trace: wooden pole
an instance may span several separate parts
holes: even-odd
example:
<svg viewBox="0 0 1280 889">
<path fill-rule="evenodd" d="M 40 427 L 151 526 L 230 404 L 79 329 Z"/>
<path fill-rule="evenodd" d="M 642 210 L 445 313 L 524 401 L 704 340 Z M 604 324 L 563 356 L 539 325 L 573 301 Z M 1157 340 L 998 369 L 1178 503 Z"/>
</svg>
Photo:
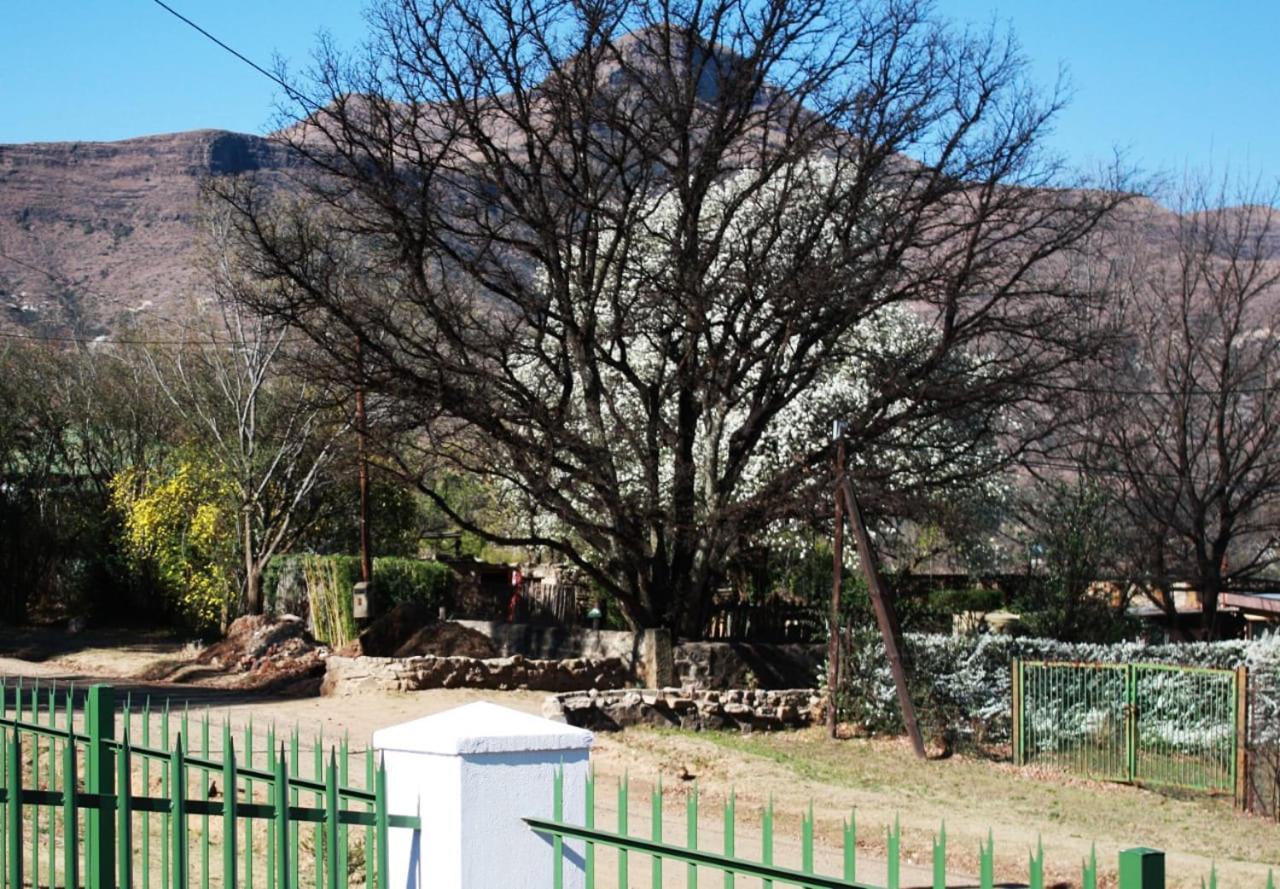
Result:
<svg viewBox="0 0 1280 889">
<path fill-rule="evenodd" d="M 371 583 L 372 577 L 371 550 L 369 512 L 369 480 L 367 446 L 367 417 L 365 404 L 363 358 L 361 339 L 357 337 L 355 347 L 358 383 L 355 395 L 359 497 L 359 528 L 361 580 L 366 583 Z"/>
<path fill-rule="evenodd" d="M 845 509 L 857 547 L 862 567 L 893 676 L 905 724 L 916 754 L 920 758 L 927 758 L 914 706 L 910 696 L 902 655 L 902 636 L 893 601 L 880 575 L 869 535 L 857 501 L 847 475 L 842 473 L 840 479 Z"/>
<path fill-rule="evenodd" d="M 829 621 L 827 729 L 830 738 L 835 738 L 837 734 L 837 693 L 841 682 L 840 647 L 843 552 L 843 530 L 844 518 L 841 485 L 844 473 L 845 453 L 843 430 L 837 425 L 837 445 L 833 477 L 834 486 L 833 574 Z"/>
</svg>

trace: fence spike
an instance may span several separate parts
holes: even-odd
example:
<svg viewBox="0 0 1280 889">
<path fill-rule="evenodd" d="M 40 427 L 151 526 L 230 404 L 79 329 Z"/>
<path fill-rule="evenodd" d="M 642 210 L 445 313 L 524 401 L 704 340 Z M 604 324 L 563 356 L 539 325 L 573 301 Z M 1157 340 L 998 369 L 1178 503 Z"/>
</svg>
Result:
<svg viewBox="0 0 1280 889">
<path fill-rule="evenodd" d="M 130 737 L 130 725 L 126 719 L 120 746 L 116 755 L 117 777 L 116 783 L 117 803 L 116 811 L 117 823 L 116 835 L 117 845 L 117 889 L 132 889 L 132 856 L 133 852 L 132 833 L 132 753 Z"/>
<path fill-rule="evenodd" d="M 900 883 L 901 859 L 901 829 L 899 816 L 895 815 L 894 823 L 888 834 L 887 851 L 887 889 L 899 889 Z"/>
<path fill-rule="evenodd" d="M 1036 852 L 1029 854 L 1029 860 L 1028 864 L 1030 889 L 1044 889 L 1044 854 L 1042 838 L 1038 836 Z"/>
<path fill-rule="evenodd" d="M 290 848 L 288 785 L 288 774 L 284 747 L 281 743 L 278 758 L 272 747 L 274 778 L 272 785 L 272 798 L 275 825 L 275 875 L 276 885 L 281 889 L 289 888 L 289 860 L 297 851 Z"/>
<path fill-rule="evenodd" d="M 223 828 L 222 832 L 223 850 L 223 887 L 232 887 L 236 886 L 237 854 L 237 805 L 238 799 L 236 759 L 234 749 L 234 741 L 229 722 L 224 720 L 222 741 L 223 751 Z"/>
<path fill-rule="evenodd" d="M 151 877 L 150 855 L 151 833 L 151 813 L 149 809 L 142 812 L 141 839 L 141 860 L 146 863 L 142 868 L 142 889 L 149 889 Z M 149 747 L 151 739 L 152 707 L 151 695 L 143 697 L 143 708 L 141 716 L 142 734 L 142 747 Z M 150 795 L 150 778 L 151 758 L 145 755 L 139 757 L 142 773 L 142 792 L 144 797 Z"/>
<path fill-rule="evenodd" d="M 62 800 L 64 861 L 63 866 L 64 885 L 74 887 L 79 884 L 78 863 L 78 837 L 76 802 L 76 744 L 69 738 L 63 749 L 63 789 Z M 50 837 L 50 883 L 52 884 L 53 873 L 52 850 L 53 831 L 51 824 Z"/>
<path fill-rule="evenodd" d="M 186 763 L 185 752 L 186 744 L 185 731 L 180 731 L 171 753 L 170 761 L 171 773 L 169 783 L 173 818 L 170 836 L 172 849 L 170 855 L 172 871 L 172 886 L 176 889 L 186 889 L 189 877 L 188 861 L 187 796 Z"/>
<path fill-rule="evenodd" d="M 696 781 L 695 781 L 686 800 L 686 833 L 687 847 L 695 851 L 698 847 L 698 799 L 699 789 Z M 697 889 L 698 879 L 696 864 L 688 863 L 686 869 L 688 889 Z"/>
<path fill-rule="evenodd" d="M 980 841 L 980 889 L 994 889 L 994 851 L 993 834 L 989 827 L 987 842 L 983 845 Z"/>
<path fill-rule="evenodd" d="M 8 781 L 6 802 L 8 829 L 8 886 L 19 887 L 24 886 L 22 851 L 23 831 L 22 806 L 22 794 L 23 782 L 20 732 L 15 724 L 8 745 L 8 756 L 7 769 Z M 21 687 L 21 679 L 19 679 L 19 694 Z"/>
<path fill-rule="evenodd" d="M 851 809 L 848 821 L 845 826 L 844 837 L 844 879 L 851 883 L 856 882 L 857 858 L 857 833 L 856 810 Z"/>
<path fill-rule="evenodd" d="M 340 833 L 338 813 L 339 809 L 338 774 L 335 752 L 331 749 L 326 773 L 325 790 L 326 866 L 327 889 L 339 889 L 339 861 L 338 846 Z"/>
<path fill-rule="evenodd" d="M 736 845 L 735 827 L 736 817 L 736 788 L 731 788 L 726 803 L 724 811 L 724 856 L 731 858 L 735 855 Z M 725 889 L 733 889 L 735 882 L 735 873 L 727 869 L 724 873 L 724 883 Z"/>
<path fill-rule="evenodd" d="M 933 889 L 946 889 L 946 830 L 945 820 L 941 823 L 939 832 L 933 844 Z"/>
<path fill-rule="evenodd" d="M 663 839 L 663 788 L 660 774 L 651 797 L 651 835 L 654 843 L 661 843 Z M 656 854 L 651 856 L 651 882 L 654 889 L 662 889 L 663 881 L 663 860 L 661 856 Z"/>
<path fill-rule="evenodd" d="M 584 824 L 589 829 L 595 829 L 595 802 L 596 780 L 594 765 L 589 765 L 587 774 L 585 789 L 585 801 Z M 585 844 L 584 878 L 587 889 L 595 889 L 595 844 L 589 840 Z"/>
<path fill-rule="evenodd" d="M 628 836 L 629 810 L 629 772 L 625 770 L 617 786 L 617 833 L 624 838 Z M 629 883 L 629 857 L 628 850 L 624 847 L 619 847 L 617 855 L 618 871 L 617 883 L 620 889 L 628 889 Z"/>
<path fill-rule="evenodd" d="M 1082 878 L 1082 889 L 1097 889 L 1097 862 L 1096 843 L 1091 846 L 1091 851 L 1089 859 L 1084 862 Z"/>
<path fill-rule="evenodd" d="M 377 877 L 377 889 L 388 889 L 389 884 L 388 828 L 385 753 L 378 765 L 375 789 L 375 814 Z"/>
</svg>

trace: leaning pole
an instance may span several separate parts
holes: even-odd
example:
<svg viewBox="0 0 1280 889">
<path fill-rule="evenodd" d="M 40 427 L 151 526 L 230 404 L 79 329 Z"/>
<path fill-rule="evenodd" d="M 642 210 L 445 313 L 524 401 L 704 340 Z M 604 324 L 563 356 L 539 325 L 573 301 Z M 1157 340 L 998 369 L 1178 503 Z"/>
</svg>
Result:
<svg viewBox="0 0 1280 889">
<path fill-rule="evenodd" d="M 857 500 L 842 463 L 839 468 L 838 492 L 843 495 L 842 502 L 838 501 L 837 511 L 842 506 L 856 544 L 861 564 L 895 684 L 898 699 L 906 728 L 918 758 L 926 758 L 926 753 L 914 705 L 910 696 L 902 653 L 902 635 L 893 600 L 889 594 L 880 574 L 868 532 Z M 839 628 L 833 622 L 832 631 L 834 641 Z M 834 689 L 830 704 L 834 709 Z M 839 446 L 843 449 L 843 435 Z M 837 641 L 831 644 L 837 648 Z"/>
</svg>

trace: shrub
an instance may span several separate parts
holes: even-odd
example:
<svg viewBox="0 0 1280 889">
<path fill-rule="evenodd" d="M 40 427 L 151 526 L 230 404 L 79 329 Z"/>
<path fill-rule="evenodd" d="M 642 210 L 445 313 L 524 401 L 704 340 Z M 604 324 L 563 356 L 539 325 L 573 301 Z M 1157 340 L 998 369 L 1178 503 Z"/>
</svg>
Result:
<svg viewBox="0 0 1280 889">
<path fill-rule="evenodd" d="M 1280 633 L 1255 640 L 1152 645 L 1139 642 L 1100 645 L 1069 643 L 1049 639 L 983 634 L 976 637 L 910 633 L 903 637 L 913 693 L 925 729 L 983 743 L 1010 740 L 1012 659 L 1115 663 L 1145 662 L 1232 669 L 1243 665 L 1249 669 L 1254 696 L 1254 741 L 1260 744 L 1280 744 Z M 876 732 L 899 732 L 903 728 L 892 678 L 879 634 L 873 630 L 855 630 L 845 634 L 843 679 L 836 699 L 840 718 Z"/>
<path fill-rule="evenodd" d="M 235 614 L 238 594 L 235 577 L 233 550 L 227 541 L 235 541 L 235 516 L 229 505 L 229 484 L 208 461 L 192 458 L 181 460 L 165 477 L 152 479 L 130 469 L 115 476 L 111 482 L 111 501 L 122 517 L 124 550 L 136 568 L 153 571 L 163 592 L 172 599 L 182 619 L 196 630 L 226 625 Z"/>
<path fill-rule="evenodd" d="M 264 573 L 264 595 L 268 610 L 274 614 L 291 613 L 310 618 L 316 638 L 336 646 L 341 646 L 355 637 L 355 624 L 351 614 L 352 589 L 360 576 L 359 557 L 344 555 L 292 554 L 273 558 Z M 375 616 L 403 603 L 418 603 L 432 611 L 450 604 L 454 580 L 452 570 L 442 563 L 397 557 L 381 557 L 373 559 L 373 576 Z"/>
</svg>

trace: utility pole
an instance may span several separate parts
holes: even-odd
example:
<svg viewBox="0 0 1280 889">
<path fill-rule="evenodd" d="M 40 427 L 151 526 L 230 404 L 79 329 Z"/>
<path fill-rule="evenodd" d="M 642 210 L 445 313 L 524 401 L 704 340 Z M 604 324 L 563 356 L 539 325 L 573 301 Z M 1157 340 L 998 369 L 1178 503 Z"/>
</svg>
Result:
<svg viewBox="0 0 1280 889">
<path fill-rule="evenodd" d="M 844 496 L 843 501 L 856 542 L 861 563 L 888 658 L 905 724 L 917 757 L 926 759 L 926 753 L 914 706 L 910 696 L 902 654 L 902 635 L 893 600 L 884 584 L 877 565 L 869 534 L 847 474 L 841 472 L 840 488 Z"/>
<path fill-rule="evenodd" d="M 833 575 L 829 617 L 827 726 L 829 737 L 834 739 L 837 734 L 837 695 L 841 680 L 840 647 L 843 554 L 843 532 L 844 516 L 841 483 L 844 476 L 845 452 L 845 422 L 837 419 L 833 425 L 833 435 L 836 440 L 836 453 L 833 471 L 834 503 L 833 547 Z"/>
<path fill-rule="evenodd" d="M 361 581 L 369 585 L 372 580 L 372 573 L 369 516 L 369 480 L 367 446 L 367 418 L 365 404 L 363 351 L 361 338 L 357 336 L 355 346 L 355 354 L 357 366 L 357 385 L 355 396 L 359 497 L 359 525 Z"/>
</svg>

